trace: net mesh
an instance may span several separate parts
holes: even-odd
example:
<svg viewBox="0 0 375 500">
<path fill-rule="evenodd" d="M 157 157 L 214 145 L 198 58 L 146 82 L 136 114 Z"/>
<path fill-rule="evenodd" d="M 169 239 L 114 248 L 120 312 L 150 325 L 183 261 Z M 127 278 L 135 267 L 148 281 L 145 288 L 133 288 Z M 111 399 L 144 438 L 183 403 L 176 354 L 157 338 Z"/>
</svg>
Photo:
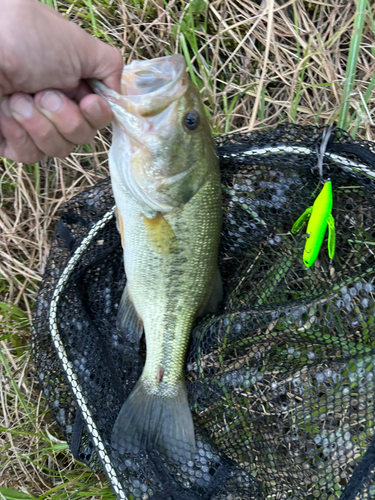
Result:
<svg viewBox="0 0 375 500">
<path fill-rule="evenodd" d="M 130 345 L 115 328 L 117 309 L 126 280 L 120 239 L 113 214 L 114 203 L 109 178 L 70 200 L 65 206 L 53 241 L 34 316 L 32 352 L 42 390 L 75 457 L 96 471 L 105 471 L 118 498 L 141 499 L 204 499 L 221 500 L 250 499 L 375 499 L 374 381 L 375 371 L 375 323 L 374 319 L 375 275 L 375 146 L 369 143 L 355 141 L 337 128 L 330 137 L 323 163 L 324 176 L 331 179 L 333 190 L 333 213 L 336 229 L 336 257 L 329 261 L 326 235 L 317 262 L 308 270 L 302 262 L 306 231 L 293 235 L 290 231 L 295 220 L 313 203 L 321 187 L 316 167 L 322 129 L 287 126 L 268 132 L 220 138 L 217 143 L 222 175 L 224 218 L 219 259 L 225 294 L 219 313 L 200 319 L 193 330 L 187 360 L 187 388 L 196 431 L 197 453 L 194 460 L 182 466 L 169 461 L 156 451 L 120 455 L 110 445 L 111 430 L 123 403 L 132 390 L 141 373 L 145 357 L 144 339 L 139 346 Z"/>
</svg>

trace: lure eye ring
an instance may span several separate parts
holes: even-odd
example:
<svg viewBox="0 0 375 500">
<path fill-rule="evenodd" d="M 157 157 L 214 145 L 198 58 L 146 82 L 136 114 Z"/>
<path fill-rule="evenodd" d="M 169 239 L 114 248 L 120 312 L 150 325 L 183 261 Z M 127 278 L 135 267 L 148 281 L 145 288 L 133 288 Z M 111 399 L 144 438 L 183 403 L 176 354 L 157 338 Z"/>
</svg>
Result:
<svg viewBox="0 0 375 500">
<path fill-rule="evenodd" d="M 186 114 L 183 119 L 183 124 L 186 130 L 191 131 L 195 131 L 198 127 L 200 123 L 200 117 L 197 111 L 195 110 L 191 110 L 186 113 Z"/>
</svg>

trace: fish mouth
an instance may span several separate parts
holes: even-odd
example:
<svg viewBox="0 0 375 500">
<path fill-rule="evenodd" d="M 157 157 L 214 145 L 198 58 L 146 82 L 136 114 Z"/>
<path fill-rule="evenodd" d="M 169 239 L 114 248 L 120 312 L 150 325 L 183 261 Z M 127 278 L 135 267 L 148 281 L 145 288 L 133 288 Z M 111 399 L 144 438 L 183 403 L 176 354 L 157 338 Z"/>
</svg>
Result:
<svg viewBox="0 0 375 500">
<path fill-rule="evenodd" d="M 170 92 L 176 83 L 180 82 L 186 67 L 184 59 L 181 55 L 173 55 L 154 59 L 142 61 L 133 61 L 128 65 L 124 67 L 121 80 L 121 87 L 123 95 L 133 96 L 150 94 L 157 95 L 159 92 L 165 94 Z"/>
<path fill-rule="evenodd" d="M 143 117 L 148 117 L 153 116 L 161 112 L 171 104 L 179 99 L 187 90 L 187 76 L 185 76 L 186 67 L 184 59 L 181 55 L 174 55 L 143 61 L 135 61 L 124 67 L 121 80 L 121 88 L 124 99 L 128 111 Z"/>
<path fill-rule="evenodd" d="M 94 91 L 107 100 L 118 124 L 126 133 L 136 141 L 140 140 L 138 135 L 145 132 L 153 134 L 161 132 L 165 138 L 172 133 L 175 116 L 178 102 L 188 89 L 188 80 L 185 61 L 182 55 L 173 55 L 144 61 L 133 61 L 124 67 L 121 80 L 121 94 L 109 89 L 102 83 L 95 80 L 89 81 Z"/>
</svg>

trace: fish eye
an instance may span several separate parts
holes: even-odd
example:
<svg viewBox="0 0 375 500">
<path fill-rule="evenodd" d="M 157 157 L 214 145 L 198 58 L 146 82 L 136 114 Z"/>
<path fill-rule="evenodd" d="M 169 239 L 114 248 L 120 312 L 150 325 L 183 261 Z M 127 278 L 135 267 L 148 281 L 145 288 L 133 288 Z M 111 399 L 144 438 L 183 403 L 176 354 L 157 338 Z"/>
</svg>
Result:
<svg viewBox="0 0 375 500">
<path fill-rule="evenodd" d="M 199 125 L 200 120 L 198 112 L 194 110 L 188 112 L 185 116 L 183 121 L 184 125 L 187 130 L 192 131 L 196 130 Z"/>
</svg>

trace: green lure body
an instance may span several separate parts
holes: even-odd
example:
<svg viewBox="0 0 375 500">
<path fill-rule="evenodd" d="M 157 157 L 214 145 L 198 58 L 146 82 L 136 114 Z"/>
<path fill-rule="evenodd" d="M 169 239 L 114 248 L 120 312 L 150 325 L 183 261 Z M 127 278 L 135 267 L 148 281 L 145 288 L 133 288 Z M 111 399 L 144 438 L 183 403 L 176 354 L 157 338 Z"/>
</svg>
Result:
<svg viewBox="0 0 375 500">
<path fill-rule="evenodd" d="M 335 250 L 335 232 L 334 219 L 331 213 L 333 204 L 332 191 L 332 185 L 329 180 L 324 185 L 320 193 L 316 199 L 312 207 L 309 207 L 293 225 L 291 232 L 297 234 L 310 216 L 306 232 L 308 236 L 306 242 L 303 255 L 303 261 L 306 267 L 310 268 L 316 260 L 320 251 L 328 225 L 328 253 L 331 260 L 334 256 Z"/>
</svg>

